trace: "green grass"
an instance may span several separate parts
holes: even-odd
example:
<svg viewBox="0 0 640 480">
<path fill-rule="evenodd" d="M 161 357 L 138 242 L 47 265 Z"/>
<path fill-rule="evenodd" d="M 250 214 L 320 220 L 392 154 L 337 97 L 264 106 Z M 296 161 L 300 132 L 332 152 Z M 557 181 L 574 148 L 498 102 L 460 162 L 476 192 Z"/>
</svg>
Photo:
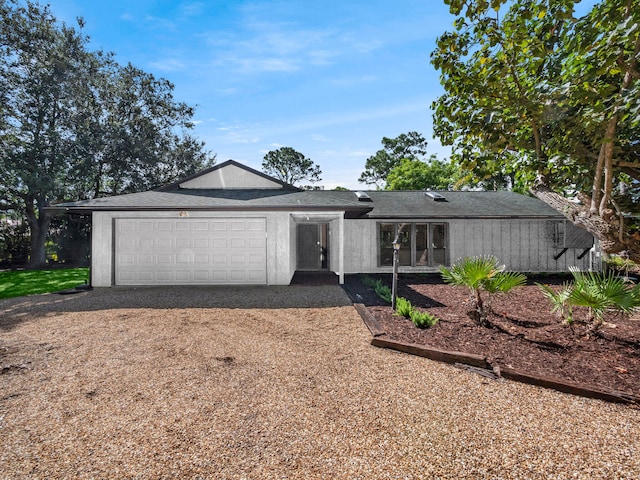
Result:
<svg viewBox="0 0 640 480">
<path fill-rule="evenodd" d="M 0 298 L 9 298 L 27 295 L 54 292 L 72 288 L 89 282 L 89 268 L 75 268 L 73 269 L 37 270 L 11 271 L 0 272 Z"/>
</svg>

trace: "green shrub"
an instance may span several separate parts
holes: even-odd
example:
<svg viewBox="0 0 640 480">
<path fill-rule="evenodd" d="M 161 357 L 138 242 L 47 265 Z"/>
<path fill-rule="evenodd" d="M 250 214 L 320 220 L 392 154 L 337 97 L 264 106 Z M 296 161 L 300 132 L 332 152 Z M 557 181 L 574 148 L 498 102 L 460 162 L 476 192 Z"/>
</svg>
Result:
<svg viewBox="0 0 640 480">
<path fill-rule="evenodd" d="M 373 278 L 368 275 L 361 275 L 361 280 L 362 284 L 366 286 L 371 288 L 375 288 L 376 282 Z"/>
<path fill-rule="evenodd" d="M 627 276 L 630 271 L 634 272 L 638 270 L 638 266 L 631 260 L 627 258 L 622 257 L 618 255 L 611 255 L 609 259 L 606 260 L 607 266 L 615 270 L 622 272 Z"/>
<path fill-rule="evenodd" d="M 416 327 L 421 328 L 429 328 L 433 326 L 438 322 L 438 318 L 428 312 L 421 312 L 416 309 L 412 309 L 410 313 L 410 318 Z"/>
<path fill-rule="evenodd" d="M 406 318 L 410 318 L 411 312 L 413 311 L 413 307 L 410 301 L 403 297 L 396 297 L 396 309 L 395 314 Z"/>
<path fill-rule="evenodd" d="M 390 287 L 383 284 L 382 280 L 377 279 L 375 283 L 374 289 L 377 295 L 384 300 L 389 303 L 391 303 L 392 292 Z"/>
</svg>

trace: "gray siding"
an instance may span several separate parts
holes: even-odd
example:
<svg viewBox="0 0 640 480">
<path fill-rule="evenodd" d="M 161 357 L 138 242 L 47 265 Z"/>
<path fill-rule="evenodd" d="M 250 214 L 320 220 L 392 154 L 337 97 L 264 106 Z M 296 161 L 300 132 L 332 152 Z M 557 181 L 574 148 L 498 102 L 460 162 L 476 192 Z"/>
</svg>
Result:
<svg viewBox="0 0 640 480">
<path fill-rule="evenodd" d="M 458 220 L 450 222 L 450 257 L 453 262 L 458 258 L 471 255 L 494 255 L 509 270 L 527 272 L 567 272 L 569 266 L 576 266 L 584 271 L 590 269 L 590 254 L 584 255 L 581 260 L 577 258 L 585 251 L 585 244 L 578 248 L 570 247 L 557 259 L 553 258 L 563 253 L 564 243 L 559 244 L 552 236 L 551 225 L 557 221 L 551 220 L 504 219 L 506 220 Z"/>
<path fill-rule="evenodd" d="M 570 265 L 588 271 L 591 267 L 591 254 L 587 253 L 581 259 L 577 259 L 585 250 L 585 241 L 580 242 L 580 248 L 568 247 L 565 253 L 555 259 L 564 249 L 564 243 L 559 243 L 553 236 L 552 224 L 561 220 L 535 219 L 496 219 L 454 220 L 430 219 L 408 220 L 415 223 L 447 223 L 449 227 L 449 260 L 452 264 L 456 259 L 467 256 L 494 255 L 508 270 L 526 272 L 567 272 Z M 391 220 L 345 220 L 345 273 L 365 273 L 390 272 L 390 267 L 378 267 L 377 228 L 378 223 L 392 223 L 397 221 Z M 400 267 L 403 272 L 421 272 L 437 271 L 435 267 Z M 568 225 L 564 227 L 570 232 L 572 226 Z"/>
</svg>

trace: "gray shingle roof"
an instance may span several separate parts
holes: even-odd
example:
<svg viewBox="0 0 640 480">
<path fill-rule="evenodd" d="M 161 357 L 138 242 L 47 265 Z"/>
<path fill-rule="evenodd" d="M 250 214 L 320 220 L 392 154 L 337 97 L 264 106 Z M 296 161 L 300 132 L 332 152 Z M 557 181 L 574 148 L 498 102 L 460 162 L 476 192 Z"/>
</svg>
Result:
<svg viewBox="0 0 640 480">
<path fill-rule="evenodd" d="M 152 191 L 101 198 L 84 201 L 57 204 L 52 209 L 78 212 L 87 211 L 134 210 L 164 210 L 187 209 L 224 210 L 259 209 L 290 209 L 321 208 L 335 210 L 370 210 L 370 206 L 364 206 L 355 199 L 330 196 L 318 196 L 316 191 L 303 191 L 260 189 L 217 190 L 197 189 L 177 189 L 169 191 Z"/>
<path fill-rule="evenodd" d="M 296 211 L 313 209 L 342 210 L 349 212 L 348 217 L 361 216 L 372 218 L 512 218 L 526 217 L 533 218 L 549 217 L 562 218 L 561 214 L 537 199 L 512 192 L 466 192 L 454 191 L 440 192 L 447 201 L 434 201 L 421 191 L 366 191 L 372 202 L 358 201 L 354 193 L 349 191 L 303 191 L 251 189 L 231 190 L 180 189 L 175 187 L 173 190 L 151 191 L 56 205 L 51 209 L 76 213 L 92 211 L 131 210 L 174 210 L 178 209 L 225 210 L 287 210 Z"/>
<path fill-rule="evenodd" d="M 561 214 L 537 198 L 531 197 L 508 191 L 439 191 L 446 201 L 435 201 L 426 195 L 424 191 L 366 191 L 372 200 L 373 209 L 367 216 L 371 218 L 390 218 L 394 217 L 413 218 L 423 217 L 436 218 L 485 218 L 552 217 L 563 218 Z"/>
</svg>

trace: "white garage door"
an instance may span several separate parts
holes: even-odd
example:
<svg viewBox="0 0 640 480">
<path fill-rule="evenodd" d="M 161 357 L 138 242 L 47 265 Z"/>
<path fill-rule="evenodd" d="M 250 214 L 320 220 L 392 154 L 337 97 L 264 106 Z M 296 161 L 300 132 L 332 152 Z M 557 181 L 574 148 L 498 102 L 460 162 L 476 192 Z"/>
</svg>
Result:
<svg viewBox="0 0 640 480">
<path fill-rule="evenodd" d="M 178 219 L 116 219 L 115 285 L 165 285 L 188 284 L 266 284 L 266 220 L 262 218 L 182 218 Z"/>
</svg>

